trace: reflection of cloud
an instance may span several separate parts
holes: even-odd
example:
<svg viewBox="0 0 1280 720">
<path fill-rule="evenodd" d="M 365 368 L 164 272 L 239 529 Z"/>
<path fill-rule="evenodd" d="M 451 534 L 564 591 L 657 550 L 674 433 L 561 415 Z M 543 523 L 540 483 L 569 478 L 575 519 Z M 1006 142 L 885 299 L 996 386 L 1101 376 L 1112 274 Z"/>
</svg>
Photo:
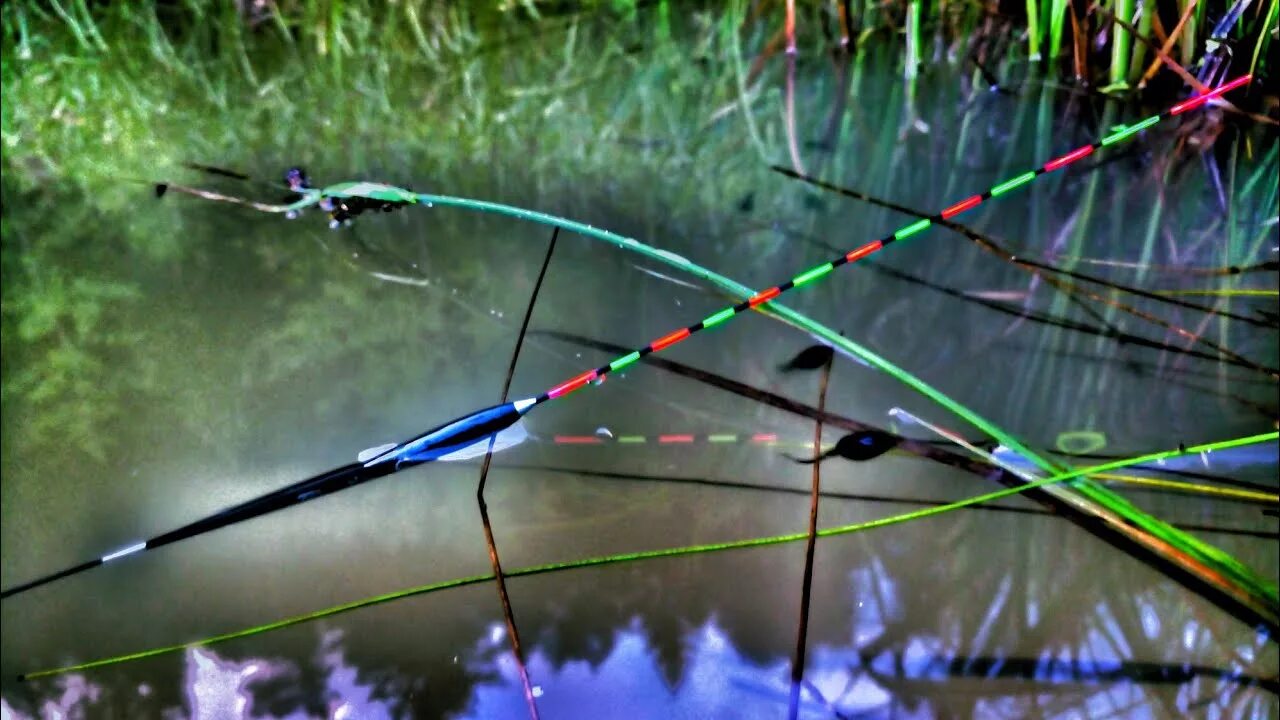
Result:
<svg viewBox="0 0 1280 720">
<path fill-rule="evenodd" d="M 190 720 L 225 720 L 248 717 L 253 710 L 250 685 L 257 680 L 279 673 L 288 673 L 287 664 L 253 659 L 242 662 L 224 660 L 211 650 L 195 648 L 188 651 L 185 677 L 187 705 Z"/>
<path fill-rule="evenodd" d="M 313 720 L 306 712 L 298 711 L 282 716 L 265 714 L 253 706 L 254 684 L 274 678 L 297 676 L 297 669 L 292 663 L 262 658 L 251 658 L 241 661 L 225 659 L 209 648 L 193 648 L 187 651 L 184 684 L 186 702 L 184 708 L 169 708 L 162 715 L 169 720 Z M 389 703 L 374 699 L 372 687 L 358 683 L 356 668 L 346 662 L 338 630 L 323 634 L 317 660 L 326 671 L 325 691 L 328 707 L 327 720 L 389 720 L 393 717 Z M 88 681 L 84 675 L 70 674 L 60 679 L 61 695 L 55 699 L 47 699 L 40 707 L 40 720 L 78 720 L 92 715 L 89 707 L 104 697 L 104 687 Z M 0 720 L 37 720 L 14 709 L 6 700 L 0 699 Z M 143 682 L 135 690 L 140 697 L 150 696 L 152 688 Z"/>
<path fill-rule="evenodd" d="M 988 653 L 966 654 L 957 649 L 968 643 L 916 632 L 888 645 L 876 640 L 886 629 L 885 619 L 895 615 L 893 586 L 875 573 L 868 573 L 855 603 L 852 644 L 812 645 L 805 673 L 800 716 L 804 718 L 921 718 L 948 713 L 973 716 L 1027 716 L 1048 696 L 1091 716 L 1153 717 L 1161 707 L 1187 712 L 1211 702 L 1221 710 L 1253 700 L 1254 711 L 1241 717 L 1267 717 L 1274 707 L 1258 679 L 1243 677 L 1239 663 L 1228 669 L 1187 665 L 1177 666 L 1128 660 L 1104 630 L 1094 627 L 1080 645 L 1045 646 L 1039 652 L 1015 655 L 996 645 Z M 789 658 L 778 654 L 762 663 L 749 658 L 714 619 L 683 634 L 675 652 L 684 654 L 679 676 L 670 681 L 664 661 L 671 653 L 656 646 L 663 634 L 649 632 L 639 620 L 614 632 L 609 651 L 597 660 L 557 661 L 542 648 L 533 647 L 528 665 L 540 709 L 547 718 L 776 718 L 785 714 L 791 690 Z M 376 699 L 376 686 L 359 682 L 359 670 L 347 660 L 340 630 L 323 632 L 312 663 L 323 671 L 323 717 L 296 710 L 280 717 L 253 706 L 256 693 L 261 701 L 265 681 L 295 683 L 304 670 L 293 663 L 265 658 L 225 659 L 209 648 L 188 650 L 185 661 L 183 706 L 155 712 L 168 720 L 312 720 L 389 720 L 404 691 L 403 679 L 392 679 L 391 699 Z M 457 719 L 524 717 L 527 711 L 519 675 L 501 622 L 479 630 L 470 649 L 460 654 L 470 677 L 470 695 Z M 60 678 L 32 717 L 15 710 L 9 701 L 0 700 L 0 720 L 78 720 L 107 710 L 118 713 L 134 699 L 154 693 L 148 684 L 123 685 L 119 691 L 89 682 L 82 674 Z M 1201 626 L 1191 621 L 1176 638 L 1181 644 L 1193 639 Z M 1245 663 L 1268 641 L 1260 636 L 1257 647 L 1243 646 L 1237 651 Z M 1102 604 L 1095 613 L 1102 629 L 1115 620 Z M 978 629 L 977 638 L 985 637 L 989 616 Z M 1138 601 L 1139 627 L 1144 605 Z"/>
<path fill-rule="evenodd" d="M 46 699 L 40 706 L 40 719 L 45 720 L 79 720 L 87 716 L 87 711 L 90 706 L 98 702 L 102 695 L 102 687 L 90 682 L 82 675 L 69 675 L 59 680 L 60 694 L 57 698 Z M 30 716 L 25 715 L 14 709 L 7 701 L 0 699 L 0 720 L 35 720 Z"/>
<path fill-rule="evenodd" d="M 327 670 L 326 689 L 329 699 L 330 720 L 390 720 L 392 714 L 388 704 L 374 699 L 372 687 L 358 683 L 358 669 L 346 662 L 345 654 L 340 645 L 342 635 L 340 631 L 332 630 L 323 635 L 320 656 L 321 663 Z"/>
<path fill-rule="evenodd" d="M 675 687 L 668 686 L 659 662 L 659 656 L 638 624 L 617 633 L 609 655 L 593 669 L 586 661 L 570 661 L 557 669 L 536 649 L 528 660 L 529 675 L 542 693 L 537 705 L 542 714 L 549 717 L 582 718 L 696 718 L 719 717 L 775 719 L 785 712 L 789 689 L 789 662 L 784 659 L 762 667 L 744 658 L 717 624 L 710 621 L 688 636 L 686 670 Z M 849 662 L 856 662 L 856 654 L 816 650 L 806 679 L 828 701 L 841 695 L 840 711 L 861 712 L 884 707 L 890 697 L 866 677 L 853 682 L 849 676 Z M 527 711 L 513 654 L 505 651 L 476 669 L 493 673 L 497 680 L 476 685 L 466 712 L 458 718 L 522 717 Z M 808 694 L 803 717 L 833 717 L 826 705 Z"/>
</svg>

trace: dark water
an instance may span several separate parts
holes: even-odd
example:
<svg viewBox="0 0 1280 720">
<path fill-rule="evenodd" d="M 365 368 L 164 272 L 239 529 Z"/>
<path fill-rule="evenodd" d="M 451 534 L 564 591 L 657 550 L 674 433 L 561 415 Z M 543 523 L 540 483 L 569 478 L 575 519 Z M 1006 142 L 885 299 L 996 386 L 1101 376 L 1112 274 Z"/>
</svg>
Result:
<svg viewBox="0 0 1280 720">
<path fill-rule="evenodd" d="M 412 208 L 331 233 L 318 215 L 290 221 L 174 196 L 154 204 L 141 187 L 134 213 L 97 211 L 89 200 L 22 193 L 6 182 L 3 512 L 3 583 L 5 587 L 158 533 L 497 401 L 550 228 L 447 208 Z M 18 685 L 15 674 L 203 638 L 397 589 L 489 572 L 472 462 L 426 466 L 39 589 L 3 602 L 3 717 L 520 717 L 527 712 L 494 585 L 487 583 L 397 601 L 250 638 Z M 802 717 L 1168 717 L 1275 717 L 1277 645 L 1153 569 L 1053 515 L 971 509 L 817 544 Z M 804 530 L 811 470 L 782 456 L 808 452 L 812 421 L 685 377 L 640 364 L 528 417 L 529 441 L 496 455 L 485 495 L 504 568 Z M 542 717 L 785 717 L 803 571 L 803 543 L 573 570 L 507 581 Z M 785 302 L 888 358 L 1038 448 L 1073 430 L 1104 434 L 1107 453 L 1128 454 L 1269 431 L 1276 414 L 1275 384 L 1252 370 L 1023 321 L 860 266 L 844 268 Z M 738 112 L 709 127 L 653 122 L 643 134 L 596 134 L 607 118 L 573 123 L 574 142 L 618 155 L 616 177 L 577 177 L 569 157 L 554 182 L 532 181 L 537 150 L 516 137 L 486 163 L 447 169 L 414 166 L 412 151 L 364 148 L 364 164 L 312 163 L 318 182 L 363 177 L 556 212 L 678 253 L 753 287 L 766 287 L 831 256 L 905 225 L 909 218 L 805 187 L 767 170 L 767 162 L 791 163 L 781 95 L 772 88 L 753 110 L 759 144 Z M 930 212 L 1094 139 L 1110 125 L 1155 111 L 1092 104 L 1028 82 L 1016 98 L 970 91 L 958 77 L 932 78 L 915 100 L 929 133 L 906 133 L 905 91 L 890 68 L 869 64 L 857 79 L 815 62 L 798 74 L 797 147 L 806 172 Z M 1221 209 L 1207 162 L 1274 186 L 1275 140 L 1255 142 L 1252 155 L 1174 153 L 1175 131 L 1164 126 L 996 201 L 963 219 L 1030 258 L 1082 257 L 1207 268 L 1275 260 L 1275 190 L 1230 196 Z M 550 329 L 634 347 L 716 311 L 726 298 L 645 274 L 695 279 L 605 244 L 562 232 L 512 383 L 513 396 L 527 397 L 614 357 L 546 334 Z M 670 359 L 816 406 L 818 375 L 775 371 L 812 338 L 754 313 L 671 349 Z M 1096 321 L 1026 273 L 983 253 L 962 237 L 936 229 L 884 251 L 877 263 L 964 291 L 1030 292 L 1029 306 L 1082 322 Z M 1143 509 L 1184 525 L 1275 581 L 1277 524 L 1252 503 L 1115 486 Z M 988 480 L 904 454 L 861 464 L 832 460 L 821 467 L 827 492 L 948 501 L 996 489 Z M 973 429 L 887 376 L 838 356 L 826 403 L 832 413 L 888 429 L 893 406 L 976 437 Z M 1125 299 L 1269 367 L 1277 364 L 1276 331 Z M 1148 288 L 1275 288 L 1275 273 L 1217 279 L 1080 264 L 1077 269 Z M 821 527 L 916 510 L 918 503 L 828 498 L 821 503 Z M 1185 338 L 1098 303 L 1095 311 L 1122 330 L 1183 348 Z M 1275 448 L 1231 476 L 1276 486 Z M 1275 311 L 1275 298 L 1233 298 L 1220 308 Z M 616 98 L 660 116 L 661 95 Z M 999 504 L 1029 511 L 1042 507 L 1016 496 Z M 691 479 L 734 482 L 762 489 L 676 482 Z M 599 444 L 568 444 L 557 436 L 598 436 Z"/>
</svg>

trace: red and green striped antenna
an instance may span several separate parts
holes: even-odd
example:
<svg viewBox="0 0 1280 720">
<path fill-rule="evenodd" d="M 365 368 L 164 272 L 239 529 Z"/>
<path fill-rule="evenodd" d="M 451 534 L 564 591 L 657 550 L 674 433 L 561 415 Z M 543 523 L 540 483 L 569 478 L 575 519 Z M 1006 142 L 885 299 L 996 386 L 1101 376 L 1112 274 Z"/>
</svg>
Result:
<svg viewBox="0 0 1280 720">
<path fill-rule="evenodd" d="M 565 396 L 614 371 L 627 367 L 646 355 L 659 352 L 686 339 L 699 331 L 725 323 L 739 314 L 771 301 L 790 290 L 818 280 L 842 265 L 853 263 L 871 255 L 891 244 L 927 230 L 937 219 L 946 220 L 973 209 L 989 199 L 1000 197 L 1032 181 L 1038 176 L 1064 168 L 1102 148 L 1116 144 L 1161 121 L 1195 108 L 1216 97 L 1250 82 L 1252 75 L 1245 75 L 1201 95 L 1182 102 L 1163 112 L 1131 125 L 1122 127 L 1098 141 L 1081 147 L 1047 162 L 1040 167 L 1026 172 L 998 184 L 985 192 L 971 196 L 949 206 L 932 218 L 924 218 L 907 225 L 880 239 L 867 243 L 836 258 L 800 273 L 783 283 L 762 291 L 744 301 L 716 312 L 699 322 L 663 336 L 641 348 L 599 367 L 576 376 L 551 388 L 535 399 L 535 404 Z"/>
</svg>

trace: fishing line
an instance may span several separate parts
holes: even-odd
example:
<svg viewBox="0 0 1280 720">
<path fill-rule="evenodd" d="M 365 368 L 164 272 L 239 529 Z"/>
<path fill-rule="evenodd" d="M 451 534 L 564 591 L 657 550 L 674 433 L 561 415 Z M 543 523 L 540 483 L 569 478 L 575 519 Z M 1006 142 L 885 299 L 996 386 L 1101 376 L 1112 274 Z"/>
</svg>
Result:
<svg viewBox="0 0 1280 720">
<path fill-rule="evenodd" d="M 1198 291 L 1157 290 L 1151 291 L 1107 281 L 1096 277 L 1018 256 L 1019 262 L 1051 272 L 1087 282 L 1100 285 L 1141 297 L 1202 312 L 1211 315 L 1230 318 L 1256 326 L 1275 327 L 1275 323 L 1268 323 L 1246 315 L 1242 315 L 1214 307 L 1177 299 L 1176 295 L 1213 295 L 1233 293 L 1238 294 L 1270 293 L 1274 295 L 1276 291 L 1226 290 L 1218 291 L 1214 290 Z"/>
<path fill-rule="evenodd" d="M 496 577 L 491 574 L 468 576 L 399 590 L 239 630 L 184 643 L 165 646 L 61 667 L 46 669 L 20 675 L 18 681 L 35 679 L 123 663 L 261 634 L 359 609 L 410 597 L 487 582 Z M 1023 485 L 982 494 L 958 501 L 875 520 L 822 529 L 815 534 L 819 537 L 834 537 L 908 522 L 938 515 L 1083 477 L 1090 474 L 1202 452 L 1261 443 L 1280 438 L 1280 431 L 1185 448 L 1163 451 L 1074 470 Z M 506 577 L 525 577 L 582 568 L 605 566 L 645 560 L 706 554 L 730 550 L 777 545 L 805 540 L 808 536 L 808 532 L 618 554 L 530 566 L 507 571 Z"/>
<path fill-rule="evenodd" d="M 1280 269 L 1280 264 L 1276 261 L 1267 261 L 1247 266 L 1197 267 L 1157 265 L 1109 259 L 1103 259 L 1080 256 L 1054 256 L 1057 260 L 1116 267 L 1162 273 L 1210 276 L 1223 276 L 1262 272 L 1274 272 Z"/>
<path fill-rule="evenodd" d="M 1206 296 L 1229 297 L 1280 297 L 1280 291 L 1264 289 L 1189 289 L 1187 290 L 1157 290 L 1153 292 L 1162 296 Z"/>
<path fill-rule="evenodd" d="M 517 464 L 501 464 L 504 470 L 559 473 L 616 482 L 647 482 L 734 490 L 756 491 L 779 494 L 809 495 L 809 489 L 702 478 L 677 477 L 554 466 Z M 914 505 L 932 507 L 942 505 L 949 501 L 907 496 L 866 494 L 823 490 L 820 495 L 825 499 L 887 504 Z M 1280 541 L 1280 533 L 1274 532 L 1177 522 L 1171 524 L 1184 531 L 1207 532 Z M 1049 510 L 1034 508 L 981 504 L 966 509 L 1032 515 L 1064 519 L 1060 513 Z"/>
</svg>

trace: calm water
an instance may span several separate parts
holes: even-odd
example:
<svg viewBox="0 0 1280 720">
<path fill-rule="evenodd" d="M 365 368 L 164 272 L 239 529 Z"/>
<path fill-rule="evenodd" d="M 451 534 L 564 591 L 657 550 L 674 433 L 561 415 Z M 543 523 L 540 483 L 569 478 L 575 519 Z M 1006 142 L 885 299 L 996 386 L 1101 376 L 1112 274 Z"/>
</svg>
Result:
<svg viewBox="0 0 1280 720">
<path fill-rule="evenodd" d="M 117 548 L 353 459 L 361 449 L 412 435 L 499 399 L 524 310 L 551 233 L 547 227 L 453 209 L 413 208 L 330 232 L 319 215 L 290 221 L 173 195 L 155 203 L 141 185 L 131 213 L 100 211 L 86 198 L 22 194 L 6 181 L 2 576 L 5 587 Z M 471 462 L 428 465 L 4 600 L 3 717 L 521 717 L 527 713 L 494 585 L 487 583 L 410 598 L 224 644 L 18 685 L 15 674 L 197 639 L 411 586 L 490 572 Z M 971 509 L 817 544 L 803 717 L 1166 716 L 1275 717 L 1276 645 L 1171 580 L 1026 499 L 999 502 L 1034 513 Z M 684 376 L 640 364 L 528 417 L 529 441 L 496 455 L 485 495 L 504 568 L 804 530 L 810 469 L 788 461 L 814 434 L 811 420 Z M 760 288 L 871 239 L 911 219 L 806 187 L 766 169 L 792 163 L 779 90 L 769 89 L 753 108 L 757 137 L 735 110 L 711 124 L 634 121 L 619 131 L 608 114 L 514 134 L 492 158 L 447 168 L 416 165 L 414 148 L 364 147 L 356 157 L 299 150 L 317 183 L 359 177 L 542 209 L 630 235 Z M 556 572 L 507 582 L 542 717 L 785 717 L 805 553 L 803 543 Z M 1256 371 L 1023 321 L 861 265 L 842 269 L 785 302 L 888 358 L 1036 447 L 1052 448 L 1063 431 L 1103 433 L 1106 453 L 1130 454 L 1272 430 L 1276 387 Z M 915 103 L 929 133 L 906 133 L 905 94 L 891 67 L 870 63 L 855 82 L 828 63 L 808 62 L 797 72 L 796 150 L 806 172 L 930 212 L 1091 140 L 1109 124 L 1146 117 L 1152 109 L 1094 106 L 1029 82 L 1013 97 L 970 91 L 957 77 L 929 78 Z M 1275 260 L 1275 192 L 1236 198 L 1224 216 L 1206 163 L 1190 152 L 1166 168 L 1175 132 L 1166 126 L 998 200 L 964 220 L 1029 258 L 1078 257 L 1204 267 Z M 614 356 L 546 331 L 638 347 L 727 303 L 678 271 L 584 237 L 562 232 L 511 384 L 514 397 L 530 396 Z M 996 489 L 987 479 L 904 454 L 864 463 L 827 462 L 820 525 L 835 526 L 917 509 L 901 499 L 952 500 Z M 876 262 L 961 291 L 984 292 L 1080 322 L 1098 322 L 1025 272 L 987 255 L 962 237 L 936 229 L 886 251 Z M 765 315 L 748 315 L 670 350 L 669 359 L 816 406 L 817 374 L 779 374 L 775 367 L 813 340 Z M 1257 504 L 1118 487 L 1140 507 L 1182 524 L 1276 580 L 1276 524 Z M 889 429 L 894 406 L 975 437 L 978 432 L 884 374 L 838 357 L 825 405 L 835 414 Z M 1277 365 L 1276 332 L 1124 298 L 1264 365 Z M 617 175 L 580 177 L 567 157 L 555 182 L 533 181 L 538 132 L 574 133 L 568 142 L 617 155 Z M 1076 269 L 1152 289 L 1275 287 L 1275 274 L 1201 279 L 1083 263 Z M 697 101 L 695 88 L 614 98 L 638 118 Z M 1184 348 L 1177 334 L 1097 303 L 1095 312 L 1123 331 Z M 1274 158 L 1274 138 L 1246 157 L 1214 159 L 1242 181 Z M 1277 486 L 1274 444 L 1231 476 Z M 272 178 L 291 158 L 264 146 L 259 174 Z M 1236 312 L 1275 311 L 1275 298 L 1223 302 Z M 193 184 L 202 180 L 165 167 L 156 171 Z"/>
</svg>

